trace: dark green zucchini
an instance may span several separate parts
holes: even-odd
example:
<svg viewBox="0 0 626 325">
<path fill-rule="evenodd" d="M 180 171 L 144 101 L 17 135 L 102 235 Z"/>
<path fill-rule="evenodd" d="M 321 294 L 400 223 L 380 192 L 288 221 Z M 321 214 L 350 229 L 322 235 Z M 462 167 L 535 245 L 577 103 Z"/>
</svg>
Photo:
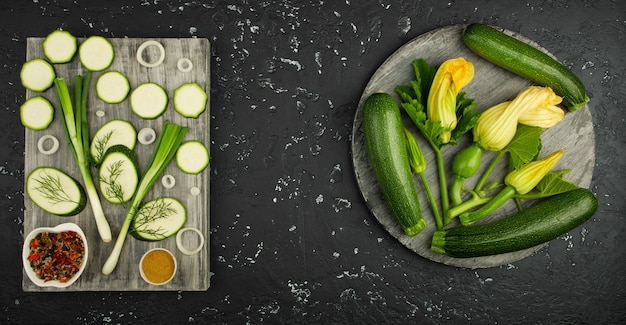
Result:
<svg viewBox="0 0 626 325">
<path fill-rule="evenodd" d="M 422 216 L 418 197 L 409 163 L 405 136 L 399 108 L 395 100 L 389 93 L 374 93 L 364 102 L 363 115 L 363 129 L 371 163 L 383 195 L 392 214 L 407 235 L 413 236 L 425 229 L 426 223 Z"/>
<path fill-rule="evenodd" d="M 563 97 L 563 102 L 571 112 L 583 106 L 589 101 L 586 89 L 580 79 L 570 70 L 552 57 L 532 46 L 506 34 L 501 31 L 489 26 L 475 23 L 469 25 L 464 29 L 462 37 L 464 43 L 473 51 L 485 59 L 503 68 L 543 86 L 551 87 L 556 94 Z"/>
<path fill-rule="evenodd" d="M 550 197 L 511 216 L 491 223 L 475 226 L 462 226 L 434 232 L 431 249 L 436 252 L 458 258 L 476 257 L 506 253 L 526 249 L 552 240 L 579 226 L 590 218 L 596 211 L 598 203 L 594 194 L 586 189 L 579 188 Z"/>
</svg>

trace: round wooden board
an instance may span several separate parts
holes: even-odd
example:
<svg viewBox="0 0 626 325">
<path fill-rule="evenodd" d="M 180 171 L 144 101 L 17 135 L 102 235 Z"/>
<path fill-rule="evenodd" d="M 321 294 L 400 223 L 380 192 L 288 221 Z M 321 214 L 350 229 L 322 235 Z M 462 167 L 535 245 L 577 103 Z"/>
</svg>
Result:
<svg viewBox="0 0 626 325">
<path fill-rule="evenodd" d="M 405 44 L 390 56 L 373 75 L 360 98 L 353 125 L 352 153 L 355 175 L 362 194 L 370 210 L 383 227 L 394 237 L 407 247 L 421 256 L 433 261 L 453 266 L 472 268 L 484 268 L 505 265 L 527 257 L 547 244 L 544 244 L 517 252 L 474 258 L 454 258 L 432 252 L 430 248 L 432 235 L 436 228 L 431 209 L 421 182 L 416 175 L 415 182 L 420 198 L 423 214 L 429 226 L 415 237 L 406 236 L 390 212 L 378 186 L 375 174 L 370 164 L 362 129 L 362 110 L 365 99 L 375 91 L 383 91 L 394 95 L 400 101 L 395 91 L 397 85 L 408 85 L 415 78 L 411 64 L 414 59 L 422 58 L 433 66 L 438 66 L 445 60 L 461 56 L 472 62 L 475 67 L 475 78 L 464 90 L 469 98 L 477 99 L 477 109 L 481 111 L 493 105 L 512 98 L 531 83 L 477 56 L 463 44 L 461 37 L 464 25 L 453 25 L 434 30 L 419 36 Z M 561 148 L 565 149 L 565 154 L 554 169 L 571 169 L 566 178 L 581 187 L 587 188 L 591 181 L 595 160 L 595 139 L 591 115 L 587 106 L 573 112 L 567 112 L 563 121 L 543 133 L 541 157 Z M 427 177 L 434 193 L 438 196 L 439 191 L 436 165 L 433 152 L 411 121 L 403 112 L 405 126 L 415 134 L 421 148 L 428 158 Z M 469 134 L 455 146 L 447 146 L 443 151 L 445 162 L 451 162 L 454 154 L 470 142 Z M 515 212 L 516 208 L 513 203 L 509 203 L 498 210 L 483 222 L 487 222 L 502 218 Z M 532 41 L 520 35 L 507 30 L 502 31 L 532 45 L 553 56 L 548 51 Z M 490 179 L 503 178 L 506 167 L 501 163 Z M 483 169 L 495 154 L 487 152 L 483 156 Z M 466 180 L 466 185 L 473 186 L 477 180 L 477 176 Z M 452 174 L 448 163 L 448 175 Z M 482 175 L 482 169 L 476 175 Z"/>
</svg>

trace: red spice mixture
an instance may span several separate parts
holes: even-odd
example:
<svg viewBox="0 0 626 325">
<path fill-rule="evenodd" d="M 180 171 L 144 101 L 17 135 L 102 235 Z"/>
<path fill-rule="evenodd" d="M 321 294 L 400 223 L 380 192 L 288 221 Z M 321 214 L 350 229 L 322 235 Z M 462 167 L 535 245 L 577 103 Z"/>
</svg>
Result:
<svg viewBox="0 0 626 325">
<path fill-rule="evenodd" d="M 39 278 L 47 282 L 52 280 L 56 280 L 62 283 L 66 283 L 79 271 L 83 261 L 84 253 L 84 244 L 82 239 L 77 232 L 71 231 L 66 231 L 57 233 L 42 232 L 29 242 L 30 252 L 28 259 L 31 266 Z"/>
</svg>

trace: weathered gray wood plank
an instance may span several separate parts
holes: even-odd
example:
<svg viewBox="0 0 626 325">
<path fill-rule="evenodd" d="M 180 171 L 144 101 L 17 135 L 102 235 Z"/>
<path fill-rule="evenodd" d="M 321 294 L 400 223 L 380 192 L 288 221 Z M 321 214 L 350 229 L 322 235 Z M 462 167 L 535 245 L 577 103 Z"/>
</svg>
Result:
<svg viewBox="0 0 626 325">
<path fill-rule="evenodd" d="M 175 187 L 169 190 L 163 187 L 159 180 L 148 194 L 146 200 L 166 196 L 178 198 L 187 208 L 188 217 L 185 227 L 197 227 L 205 236 L 205 245 L 198 255 L 184 256 L 176 247 L 175 236 L 159 242 L 142 242 L 128 236 L 119 263 L 113 273 L 107 276 L 101 273 L 102 266 L 111 252 L 125 215 L 126 207 L 111 204 L 102 199 L 102 204 L 113 234 L 113 242 L 103 243 L 96 230 L 90 205 L 79 215 L 72 217 L 60 217 L 47 214 L 31 202 L 25 194 L 24 229 L 25 234 L 38 226 L 53 226 L 67 221 L 77 223 L 84 231 L 88 239 L 90 254 L 87 268 L 80 279 L 70 287 L 63 289 L 38 288 L 24 274 L 23 291 L 101 291 L 186 290 L 190 291 L 207 290 L 209 286 L 209 238 L 210 216 L 209 205 L 210 174 L 208 168 L 199 175 L 188 175 L 181 172 L 173 161 L 163 173 L 173 175 L 177 181 Z M 91 135 L 108 120 L 119 119 L 130 120 L 138 131 L 145 127 L 152 127 L 159 135 L 164 119 L 189 127 L 185 140 L 199 140 L 210 149 L 210 112 L 209 108 L 197 119 L 184 118 L 174 111 L 171 101 L 174 89 L 184 82 L 198 82 L 209 94 L 210 86 L 210 42 L 206 39 L 189 38 L 179 39 L 169 38 L 155 39 L 165 47 L 165 61 L 159 67 L 149 68 L 140 65 L 136 59 L 136 50 L 147 39 L 137 38 L 112 38 L 116 56 L 112 65 L 108 70 L 122 71 L 128 78 L 132 89 L 143 82 L 152 81 L 162 85 L 168 92 L 170 102 L 164 115 L 154 120 L 144 120 L 131 113 L 128 99 L 117 105 L 107 104 L 97 99 L 93 85 L 90 92 L 88 117 Z M 55 120 L 48 130 L 38 131 L 25 130 L 25 170 L 26 176 L 34 168 L 40 166 L 53 166 L 67 172 L 83 183 L 67 145 L 61 124 L 60 110 L 54 88 L 42 94 L 56 106 Z M 163 286 L 150 286 L 142 280 L 139 273 L 138 263 L 143 253 L 154 247 L 165 247 L 175 254 L 178 264 L 178 272 L 171 282 Z M 55 155 L 44 155 L 38 152 L 36 145 L 39 138 L 46 134 L 54 135 L 62 145 Z M 71 63 L 54 66 L 58 76 L 65 78 L 72 88 L 74 75 L 85 73 L 76 57 Z M 135 150 L 138 156 L 141 170 L 145 169 L 156 143 L 144 145 L 138 143 Z M 43 38 L 29 38 L 27 44 L 27 59 L 43 57 L 41 45 Z M 177 61 L 181 58 L 189 58 L 193 63 L 193 69 L 188 72 L 180 72 L 177 67 Z M 200 188 L 201 194 L 196 196 L 189 193 L 192 187 Z M 97 117 L 96 111 L 105 111 L 104 117 Z M 92 86 L 100 73 L 93 73 Z M 27 90 L 26 98 L 37 95 Z"/>
<path fill-rule="evenodd" d="M 421 256 L 436 262 L 460 267 L 477 268 L 491 267 L 508 264 L 526 257 L 540 249 L 543 245 L 517 252 L 486 257 L 462 259 L 449 257 L 432 252 L 430 246 L 432 235 L 436 228 L 426 195 L 420 180 L 416 175 L 415 181 L 419 194 L 423 212 L 429 227 L 415 237 L 406 236 L 399 226 L 387 207 L 371 167 L 362 131 L 362 107 L 366 98 L 374 92 L 381 90 L 395 95 L 395 86 L 400 85 L 408 85 L 415 78 L 411 64 L 414 59 L 423 58 L 431 65 L 438 66 L 445 60 L 461 56 L 472 62 L 475 68 L 475 78 L 464 90 L 469 98 L 477 99 L 477 109 L 482 110 L 501 102 L 512 98 L 531 83 L 488 62 L 470 51 L 461 40 L 463 26 L 457 25 L 438 29 L 422 35 L 408 42 L 389 57 L 372 76 L 364 91 L 359 103 L 353 125 L 352 154 L 356 178 L 364 198 L 373 215 L 389 233 L 407 247 Z M 542 156 L 564 147 L 566 153 L 554 169 L 572 169 L 566 177 L 581 187 L 588 187 L 591 181 L 595 159 L 595 139 L 590 111 L 586 106 L 573 113 L 566 113 L 565 119 L 556 126 L 545 131 L 542 136 Z M 439 190 L 435 158 L 431 149 L 406 116 L 405 125 L 413 131 L 422 149 L 427 156 L 428 169 L 426 173 L 433 191 L 438 198 Z M 501 218 L 515 211 L 515 207 L 512 203 L 502 207 L 485 221 Z M 444 160 L 451 161 L 455 153 L 465 146 L 467 138 L 456 146 L 444 148 Z M 491 178 L 504 176 L 506 166 L 501 165 Z M 537 44 L 522 36 L 506 32 L 547 52 Z M 467 180 L 466 185 L 474 186 L 479 176 Z M 494 153 L 484 153 L 482 161 L 489 161 Z M 481 175 L 487 164 L 483 163 L 482 169 L 476 175 Z M 449 164 L 447 175 L 452 175 Z"/>
</svg>

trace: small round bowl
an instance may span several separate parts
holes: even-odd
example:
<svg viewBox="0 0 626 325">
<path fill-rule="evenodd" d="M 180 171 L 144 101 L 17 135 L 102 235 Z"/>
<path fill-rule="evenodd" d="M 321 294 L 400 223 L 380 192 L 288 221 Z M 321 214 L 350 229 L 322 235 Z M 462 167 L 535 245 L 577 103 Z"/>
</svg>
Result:
<svg viewBox="0 0 626 325">
<path fill-rule="evenodd" d="M 63 288 L 72 285 L 82 274 L 87 264 L 88 258 L 88 244 L 84 233 L 78 225 L 73 223 L 64 223 L 54 227 L 42 227 L 34 229 L 25 237 L 22 256 L 24 270 L 31 281 L 38 286 L 43 287 L 52 287 Z M 73 231 L 77 233 L 82 240 L 84 245 L 84 250 L 82 263 L 80 268 L 76 274 L 74 274 L 70 280 L 66 282 L 61 282 L 57 280 L 44 281 L 43 279 L 39 278 L 31 266 L 28 258 L 30 254 L 30 241 L 42 232 L 60 233 L 65 231 Z"/>
<path fill-rule="evenodd" d="M 162 248 L 153 248 L 146 252 L 142 257 L 139 264 L 140 275 L 146 282 L 152 285 L 164 285 L 170 282 L 174 277 L 177 271 L 177 262 L 175 257 L 169 250 Z M 156 271 L 165 272 L 166 276 L 170 272 L 169 276 L 161 281 L 157 281 L 151 273 Z M 154 260 L 150 261 L 146 258 L 154 254 L 163 254 L 157 258 L 160 260 Z"/>
</svg>

